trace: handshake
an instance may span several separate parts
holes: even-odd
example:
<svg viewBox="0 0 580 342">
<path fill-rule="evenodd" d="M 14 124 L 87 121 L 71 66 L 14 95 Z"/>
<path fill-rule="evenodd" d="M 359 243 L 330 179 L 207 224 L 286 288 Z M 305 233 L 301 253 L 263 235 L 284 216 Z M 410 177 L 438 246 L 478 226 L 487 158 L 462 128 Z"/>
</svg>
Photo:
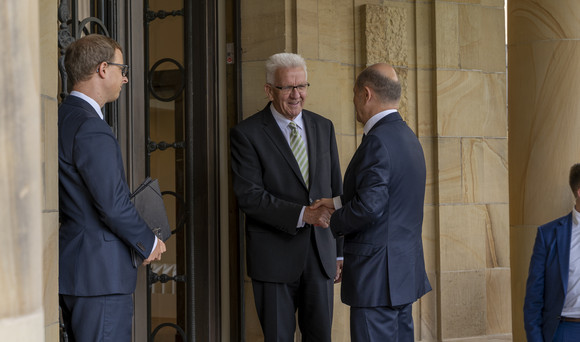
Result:
<svg viewBox="0 0 580 342">
<path fill-rule="evenodd" d="M 332 198 L 324 198 L 316 200 L 311 206 L 306 207 L 304 211 L 303 218 L 304 222 L 317 226 L 324 228 L 329 228 L 330 219 L 335 210 L 334 203 Z"/>
</svg>

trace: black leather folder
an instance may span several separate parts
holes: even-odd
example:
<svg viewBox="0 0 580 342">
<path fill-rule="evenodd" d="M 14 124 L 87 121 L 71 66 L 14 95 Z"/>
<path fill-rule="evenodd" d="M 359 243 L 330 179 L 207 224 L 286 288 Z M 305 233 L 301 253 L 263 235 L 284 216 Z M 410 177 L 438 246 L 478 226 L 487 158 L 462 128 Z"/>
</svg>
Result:
<svg viewBox="0 0 580 342">
<path fill-rule="evenodd" d="M 165 242 L 171 236 L 171 232 L 162 196 L 159 185 L 158 180 L 147 177 L 141 185 L 132 193 L 130 197 L 134 204 L 139 214 L 159 239 Z"/>
</svg>

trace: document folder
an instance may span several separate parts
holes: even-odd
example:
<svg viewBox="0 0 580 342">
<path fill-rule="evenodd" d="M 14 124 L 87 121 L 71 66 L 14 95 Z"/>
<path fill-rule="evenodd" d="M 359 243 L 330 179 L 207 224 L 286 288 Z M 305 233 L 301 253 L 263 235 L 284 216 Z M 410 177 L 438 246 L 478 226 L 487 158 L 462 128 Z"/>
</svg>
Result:
<svg viewBox="0 0 580 342">
<path fill-rule="evenodd" d="M 134 204 L 138 212 L 143 219 L 156 236 L 161 240 L 165 242 L 171 236 L 171 232 L 162 196 L 158 182 L 158 180 L 147 177 L 141 185 L 132 193 L 130 197 Z"/>
</svg>

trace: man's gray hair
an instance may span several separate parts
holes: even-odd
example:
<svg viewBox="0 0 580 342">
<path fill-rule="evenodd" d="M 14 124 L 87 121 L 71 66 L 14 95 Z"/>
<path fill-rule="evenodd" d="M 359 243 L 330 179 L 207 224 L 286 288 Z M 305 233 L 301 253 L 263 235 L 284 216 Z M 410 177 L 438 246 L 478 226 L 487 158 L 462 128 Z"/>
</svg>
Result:
<svg viewBox="0 0 580 342">
<path fill-rule="evenodd" d="M 265 64 L 266 68 L 266 82 L 273 85 L 275 81 L 275 74 L 278 69 L 283 68 L 295 68 L 300 67 L 304 69 L 305 75 L 307 80 L 307 70 L 306 63 L 303 57 L 297 54 L 289 53 L 279 53 L 273 55 L 269 57 Z"/>
<path fill-rule="evenodd" d="M 384 103 L 395 101 L 399 101 L 401 97 L 401 85 L 398 80 L 394 80 L 384 75 L 380 72 L 372 68 L 367 68 L 360 73 L 355 83 L 357 90 L 367 86 L 374 90 L 379 100 Z"/>
</svg>

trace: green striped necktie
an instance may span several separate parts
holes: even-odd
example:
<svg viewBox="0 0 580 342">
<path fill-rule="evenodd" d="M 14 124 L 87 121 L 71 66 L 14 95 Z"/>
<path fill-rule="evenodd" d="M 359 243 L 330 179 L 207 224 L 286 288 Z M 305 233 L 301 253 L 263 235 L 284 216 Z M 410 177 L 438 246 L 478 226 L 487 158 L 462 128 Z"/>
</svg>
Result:
<svg viewBox="0 0 580 342">
<path fill-rule="evenodd" d="M 298 164 L 306 185 L 309 187 L 309 174 L 308 155 L 306 149 L 305 144 L 302 138 L 297 129 L 297 125 L 293 122 L 289 122 L 289 128 L 291 129 L 290 138 L 290 146 L 293 153 Z"/>
</svg>

